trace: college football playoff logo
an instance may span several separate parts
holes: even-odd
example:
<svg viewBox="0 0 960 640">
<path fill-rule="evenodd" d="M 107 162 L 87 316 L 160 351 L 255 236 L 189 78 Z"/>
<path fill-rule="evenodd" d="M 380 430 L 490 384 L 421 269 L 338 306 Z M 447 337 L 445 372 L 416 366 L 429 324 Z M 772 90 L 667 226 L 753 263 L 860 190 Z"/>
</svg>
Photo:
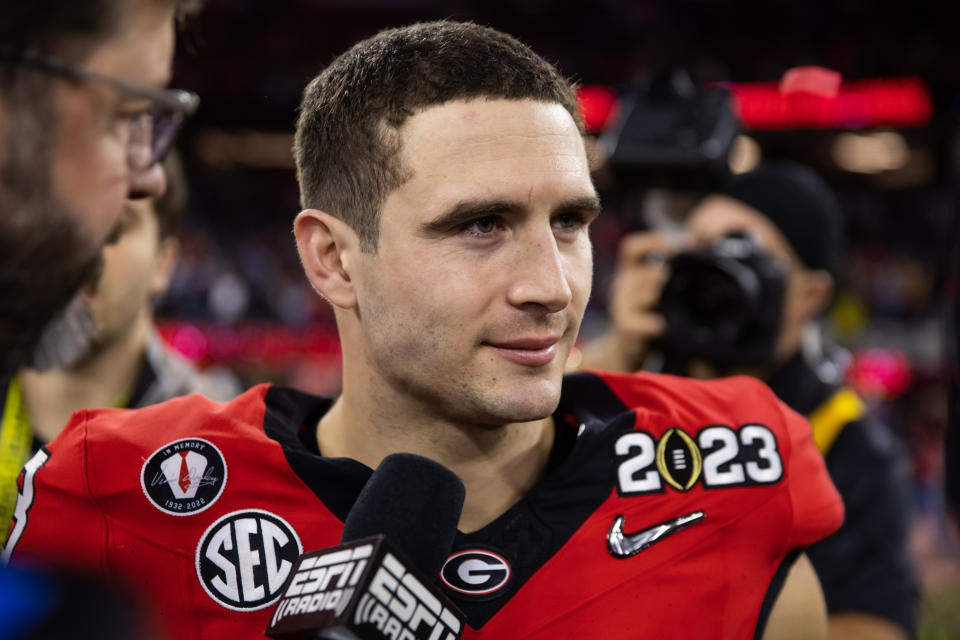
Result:
<svg viewBox="0 0 960 640">
<path fill-rule="evenodd" d="M 141 475 L 141 484 L 144 494 L 152 504 L 165 513 L 177 516 L 191 515 L 209 508 L 220 496 L 226 483 L 227 470 L 224 458 L 220 451 L 209 441 L 198 438 L 186 438 L 165 445 L 154 452 L 143 465 Z"/>
</svg>

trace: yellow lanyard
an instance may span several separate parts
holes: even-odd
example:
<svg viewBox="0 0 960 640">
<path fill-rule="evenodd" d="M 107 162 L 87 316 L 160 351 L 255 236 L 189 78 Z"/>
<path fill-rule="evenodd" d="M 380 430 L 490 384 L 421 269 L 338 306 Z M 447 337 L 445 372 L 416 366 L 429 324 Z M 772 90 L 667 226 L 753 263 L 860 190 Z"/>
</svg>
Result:
<svg viewBox="0 0 960 640">
<path fill-rule="evenodd" d="M 8 525 L 13 514 L 18 496 L 17 478 L 22 468 L 31 455 L 32 430 L 22 394 L 19 379 L 15 376 L 8 386 L 0 429 L 0 524 L 0 544 L 7 537 Z"/>
<path fill-rule="evenodd" d="M 14 511 L 19 492 L 17 481 L 20 471 L 32 455 L 33 430 L 24 400 L 19 377 L 14 377 L 8 386 L 0 428 L 0 546 L 5 541 L 9 523 Z M 124 408 L 132 395 L 127 391 L 118 397 L 112 406 L 116 408 Z"/>
<path fill-rule="evenodd" d="M 852 389 L 845 387 L 838 390 L 825 402 L 807 417 L 812 426 L 815 443 L 822 454 L 826 455 L 843 429 L 847 424 L 864 416 L 867 410 L 866 405 Z"/>
</svg>

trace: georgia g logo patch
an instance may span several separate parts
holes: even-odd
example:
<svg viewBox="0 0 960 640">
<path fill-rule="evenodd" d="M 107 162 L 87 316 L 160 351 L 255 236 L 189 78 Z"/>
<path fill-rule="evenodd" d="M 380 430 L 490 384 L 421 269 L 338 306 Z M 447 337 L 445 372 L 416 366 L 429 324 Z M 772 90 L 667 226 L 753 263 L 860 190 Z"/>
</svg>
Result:
<svg viewBox="0 0 960 640">
<path fill-rule="evenodd" d="M 141 473 L 141 484 L 144 494 L 155 507 L 170 515 L 185 516 L 198 513 L 210 507 L 220 496 L 226 483 L 227 468 L 222 453 L 209 441 L 198 438 L 186 438 L 166 444 L 154 452 L 143 465 Z"/>
<path fill-rule="evenodd" d="M 197 547 L 195 562 L 197 576 L 207 594 L 219 604 L 234 611 L 254 611 L 267 607 L 280 597 L 282 588 L 302 550 L 301 541 L 291 525 L 275 514 L 259 509 L 247 509 L 226 514 L 210 525 L 201 537 Z"/>
<path fill-rule="evenodd" d="M 441 570 L 441 580 L 454 596 L 466 600 L 488 600 L 498 597 L 509 584 L 512 572 L 510 565 L 504 557 L 497 553 L 482 549 L 469 549 L 454 553 L 448 558 Z"/>
</svg>

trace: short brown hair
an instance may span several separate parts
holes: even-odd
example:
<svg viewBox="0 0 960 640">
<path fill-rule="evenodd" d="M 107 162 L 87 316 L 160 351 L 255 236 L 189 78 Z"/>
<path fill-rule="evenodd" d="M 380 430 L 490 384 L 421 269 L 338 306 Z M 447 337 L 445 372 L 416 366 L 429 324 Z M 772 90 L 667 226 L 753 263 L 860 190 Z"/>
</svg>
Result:
<svg viewBox="0 0 960 640">
<path fill-rule="evenodd" d="M 357 44 L 337 58 L 307 86 L 301 104 L 294 145 L 302 207 L 323 210 L 344 220 L 358 233 L 364 251 L 376 251 L 380 211 L 386 196 L 409 178 L 400 163 L 397 129 L 419 109 L 460 99 L 480 98 L 525 99 L 560 104 L 570 113 L 582 133 L 584 128 L 572 85 L 553 66 L 516 39 L 494 29 L 470 23 L 439 21 L 386 30 Z"/>
</svg>

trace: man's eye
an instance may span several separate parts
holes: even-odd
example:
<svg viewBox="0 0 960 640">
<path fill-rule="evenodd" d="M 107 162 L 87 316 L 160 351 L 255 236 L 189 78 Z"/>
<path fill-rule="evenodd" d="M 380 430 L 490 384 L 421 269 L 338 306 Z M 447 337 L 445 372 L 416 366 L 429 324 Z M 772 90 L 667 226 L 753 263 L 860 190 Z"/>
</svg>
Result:
<svg viewBox="0 0 960 640">
<path fill-rule="evenodd" d="M 122 112 L 118 112 L 113 114 L 109 121 L 109 127 L 111 132 L 116 135 L 128 135 L 132 127 L 133 117 L 129 114 Z"/>
<path fill-rule="evenodd" d="M 151 115 L 150 108 L 139 105 L 122 105 L 114 111 L 111 120 L 111 126 L 115 131 L 127 133 L 133 128 L 147 120 Z"/>
<path fill-rule="evenodd" d="M 575 213 L 566 213 L 556 216 L 553 223 L 559 228 L 565 230 L 576 230 L 583 226 L 585 222 L 582 215 Z"/>
<path fill-rule="evenodd" d="M 468 229 L 476 233 L 483 234 L 489 234 L 496 230 L 497 226 L 497 220 L 491 216 L 487 216 L 485 217 L 476 219 L 470 223 Z"/>
<path fill-rule="evenodd" d="M 151 101 L 146 99 L 130 99 L 120 101 L 115 107 L 114 112 L 121 117 L 132 117 L 143 114 L 149 113 L 155 104 Z"/>
</svg>

